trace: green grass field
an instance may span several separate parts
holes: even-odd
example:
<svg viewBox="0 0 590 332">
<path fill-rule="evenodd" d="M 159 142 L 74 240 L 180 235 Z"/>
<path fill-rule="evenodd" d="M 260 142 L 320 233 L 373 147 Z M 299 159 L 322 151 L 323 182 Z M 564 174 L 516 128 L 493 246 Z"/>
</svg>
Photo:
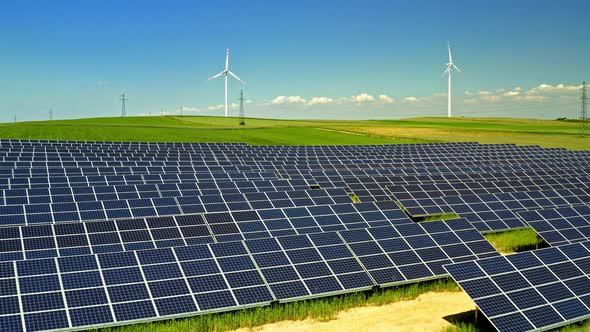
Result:
<svg viewBox="0 0 590 332">
<path fill-rule="evenodd" d="M 555 121 L 528 119 L 472 118 L 419 118 L 396 120 L 332 121 L 246 119 L 246 126 L 238 126 L 238 118 L 153 116 L 149 117 L 100 118 L 0 124 L 0 138 L 70 140 L 188 142 L 241 142 L 260 145 L 331 145 L 354 144 L 391 144 L 437 142 L 474 141 L 485 143 L 513 143 L 522 145 L 533 144 L 542 146 L 590 150 L 590 137 L 579 137 L 578 132 L 579 124 L 574 121 Z M 103 331 L 129 332 L 138 331 L 224 331 L 242 327 L 251 328 L 264 324 L 289 319 L 296 320 L 308 318 L 323 320 L 334 318 L 339 311 L 358 306 L 377 305 L 412 299 L 423 293 L 434 291 L 460 291 L 452 281 L 442 280 L 365 293 L 360 293 L 219 314 L 214 314 L 169 321 L 104 329 Z M 497 249 L 505 253 L 534 249 L 538 239 L 533 231 L 526 229 L 516 231 L 485 235 Z M 457 324 L 447 331 L 479 331 L 480 327 L 468 319 Z M 565 328 L 564 331 L 590 330 L 590 322 Z"/>
<path fill-rule="evenodd" d="M 99 118 L 68 120 L 62 120 L 0 124 L 0 137 L 29 139 L 83 140 L 126 141 L 199 142 L 241 142 L 260 145 L 284 144 L 288 145 L 381 144 L 465 141 L 476 141 L 484 143 L 502 143 L 533 144 L 549 147 L 560 147 L 572 149 L 590 149 L 590 137 L 583 138 L 578 135 L 579 124 L 574 121 L 555 121 L 530 119 L 472 118 L 418 118 L 398 120 L 365 120 L 359 121 L 246 119 L 246 126 L 238 126 L 238 118 L 187 116 L 180 117 L 168 116 L 147 117 Z"/>
</svg>

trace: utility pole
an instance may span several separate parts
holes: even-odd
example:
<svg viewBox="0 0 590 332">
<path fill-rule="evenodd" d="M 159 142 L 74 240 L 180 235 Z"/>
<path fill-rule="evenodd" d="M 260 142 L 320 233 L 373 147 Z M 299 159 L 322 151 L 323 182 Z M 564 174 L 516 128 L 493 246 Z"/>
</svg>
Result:
<svg viewBox="0 0 590 332">
<path fill-rule="evenodd" d="M 50 121 L 53 120 L 53 112 L 52 108 L 50 108 L 49 113 L 49 119 Z"/>
<path fill-rule="evenodd" d="M 581 99 L 581 112 L 580 117 L 581 123 L 580 134 L 581 136 L 585 136 L 587 131 L 587 102 L 586 87 L 586 83 L 584 80 L 582 85 L 581 92 L 582 92 Z"/>
<path fill-rule="evenodd" d="M 244 100 L 243 89 L 241 89 L 240 96 L 239 101 L 240 99 L 240 107 L 239 114 L 240 120 L 239 125 L 245 125 L 244 116 Z"/>
<path fill-rule="evenodd" d="M 14 123 L 18 122 L 17 121 L 17 118 L 15 114 L 14 116 Z"/>
<path fill-rule="evenodd" d="M 122 94 L 121 95 L 121 99 L 120 99 L 122 103 L 121 106 L 121 117 L 126 117 L 126 106 L 125 104 L 128 99 L 127 100 L 124 93 Z"/>
</svg>

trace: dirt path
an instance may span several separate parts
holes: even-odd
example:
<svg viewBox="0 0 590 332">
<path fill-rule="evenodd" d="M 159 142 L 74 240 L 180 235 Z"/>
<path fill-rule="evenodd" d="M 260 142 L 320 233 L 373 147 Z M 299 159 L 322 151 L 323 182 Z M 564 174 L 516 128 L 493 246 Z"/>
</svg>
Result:
<svg viewBox="0 0 590 332">
<path fill-rule="evenodd" d="M 263 332 L 355 332 L 359 331 L 376 332 L 407 332 L 438 331 L 450 325 L 443 317 L 456 314 L 474 309 L 474 304 L 465 292 L 448 292 L 444 293 L 432 292 L 420 296 L 414 300 L 399 302 L 381 306 L 371 306 L 351 309 L 340 313 L 336 319 L 325 322 L 314 321 L 310 319 L 302 321 L 287 321 L 266 325 L 252 329 L 240 329 L 235 332 L 246 332 L 250 331 Z"/>
</svg>

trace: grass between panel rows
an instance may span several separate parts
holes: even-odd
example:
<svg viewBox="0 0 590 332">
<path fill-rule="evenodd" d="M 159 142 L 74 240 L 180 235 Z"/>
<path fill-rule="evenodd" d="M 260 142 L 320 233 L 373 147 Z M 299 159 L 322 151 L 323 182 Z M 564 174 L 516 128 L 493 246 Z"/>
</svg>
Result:
<svg viewBox="0 0 590 332">
<path fill-rule="evenodd" d="M 531 228 L 525 228 L 516 230 L 484 234 L 484 236 L 500 253 L 507 254 L 537 249 L 538 248 L 547 247 L 546 243 L 540 239 L 535 231 Z"/>
<path fill-rule="evenodd" d="M 341 311 L 357 307 L 376 305 L 382 305 L 416 298 L 420 295 L 430 292 L 460 292 L 460 288 L 450 278 L 374 290 L 370 291 L 353 293 L 336 296 L 287 303 L 223 313 L 211 314 L 166 321 L 130 325 L 98 330 L 102 332 L 128 332 L 151 331 L 165 332 L 188 331 L 212 331 L 219 332 L 232 330 L 240 328 L 252 328 L 266 324 L 289 320 L 303 320 L 309 318 L 322 321 L 334 319 Z"/>
</svg>

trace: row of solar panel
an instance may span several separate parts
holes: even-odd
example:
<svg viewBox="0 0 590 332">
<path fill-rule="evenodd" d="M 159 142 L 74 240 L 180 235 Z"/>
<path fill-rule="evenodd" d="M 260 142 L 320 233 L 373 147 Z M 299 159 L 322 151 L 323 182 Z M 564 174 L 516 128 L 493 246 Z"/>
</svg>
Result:
<svg viewBox="0 0 590 332">
<path fill-rule="evenodd" d="M 238 162 L 255 163 L 269 161 L 291 161 L 303 163 L 316 163 L 323 162 L 327 164 L 339 161 L 348 162 L 355 160 L 360 160 L 390 163 L 403 163 L 454 162 L 460 161 L 471 162 L 477 162 L 483 160 L 491 160 L 502 163 L 513 160 L 519 162 L 554 161 L 567 160 L 588 161 L 589 154 L 581 155 L 575 152 L 559 154 L 527 153 L 517 152 L 511 154 L 501 153 L 497 154 L 474 151 L 462 151 L 458 156 L 451 153 L 442 153 L 432 152 L 431 156 L 427 152 L 409 153 L 391 151 L 376 153 L 368 153 L 360 151 L 351 152 L 346 154 L 337 153 L 333 154 L 310 154 L 293 152 L 287 153 L 278 151 L 266 153 L 252 153 L 243 148 L 233 153 L 226 153 L 210 154 L 197 152 L 193 153 L 165 153 L 140 151 L 134 152 L 120 152 L 107 150 L 96 152 L 41 152 L 37 153 L 21 152 L 0 152 L 0 158 L 6 161 L 21 161 L 25 162 L 36 161 L 40 162 L 47 161 L 65 161 L 69 160 L 80 161 L 88 160 L 97 161 L 103 160 L 108 161 L 130 161 L 165 160 L 174 161 L 189 160 L 197 163 L 208 162 Z"/>
<path fill-rule="evenodd" d="M 342 179 L 346 185 L 363 184 L 378 184 L 385 188 L 389 186 L 424 185 L 428 184 L 441 185 L 452 183 L 473 182 L 507 181 L 516 180 L 534 180 L 546 178 L 581 177 L 586 177 L 584 170 L 579 174 L 576 169 L 563 169 L 558 172 L 542 169 L 540 170 L 536 169 L 534 170 L 506 171 L 500 172 L 468 172 L 462 173 L 458 172 L 448 173 L 443 173 L 436 175 L 416 175 L 394 176 L 367 176 L 347 177 Z"/>
<path fill-rule="evenodd" d="M 590 206 L 584 205 L 585 206 L 556 208 L 534 211 L 518 212 L 519 216 L 530 225 L 543 240 L 552 246 L 556 246 L 590 240 Z"/>
<path fill-rule="evenodd" d="M 258 153 L 250 153 L 246 150 L 242 149 L 234 153 L 205 154 L 201 153 L 148 153 L 143 151 L 124 153 L 118 153 L 114 151 L 94 152 L 85 153 L 81 152 L 31 153 L 0 153 L 0 158 L 6 161 L 18 161 L 22 159 L 23 162 L 38 161 L 97 161 L 178 161 L 185 160 L 197 163 L 234 163 L 238 162 L 253 163 L 272 161 L 291 161 L 299 163 L 317 163 L 322 162 L 329 164 L 339 162 L 350 162 L 355 160 L 405 164 L 439 162 L 478 162 L 484 160 L 490 160 L 501 163 L 508 161 L 513 161 L 525 163 L 530 162 L 534 163 L 539 161 L 556 162 L 569 160 L 587 162 L 589 154 L 581 155 L 575 152 L 560 154 L 524 153 L 504 154 L 482 153 L 475 151 L 463 151 L 459 154 L 433 152 L 429 154 L 424 152 L 416 153 L 408 153 L 391 151 L 376 153 L 367 153 L 360 151 L 351 152 L 346 154 L 324 154 L 318 155 L 293 152 L 286 153 L 280 152 Z"/>
<path fill-rule="evenodd" d="M 202 194 L 238 193 L 259 192 L 259 188 L 270 188 L 265 191 L 275 191 L 277 187 L 287 191 L 295 185 L 300 189 L 309 187 L 306 181 L 291 181 L 285 184 L 280 181 L 269 180 L 269 182 L 244 181 L 225 183 L 200 182 L 179 184 L 173 183 L 142 185 L 93 186 L 91 182 L 88 186 L 82 186 L 27 189 L 9 189 L 0 190 L 0 205 L 71 202 L 158 197 L 194 196 Z M 527 175 L 526 180 L 519 180 L 484 182 L 466 182 L 419 185 L 385 186 L 388 190 L 383 190 L 383 185 L 373 182 L 366 184 L 355 182 L 346 186 L 349 191 L 353 192 L 360 198 L 366 200 L 379 200 L 423 198 L 437 198 L 443 196 L 522 191 L 532 191 L 586 187 L 588 178 L 582 177 L 544 178 L 531 179 Z M 322 187 L 335 187 L 343 184 L 331 182 L 322 183 Z M 227 183 L 231 186 L 223 187 Z"/>
<path fill-rule="evenodd" d="M 340 232 L 334 232 L 173 248 L 0 263 L 0 281 L 3 285 L 0 297 L 0 328 L 11 331 L 30 331 L 97 326 L 115 322 L 119 324 L 144 319 L 154 319 L 242 308 L 254 305 L 266 305 L 276 301 L 288 301 L 368 289 L 377 285 L 390 285 L 441 277 L 446 274 L 441 265 L 482 257 L 497 256 L 497 252 L 467 223 L 455 222 L 437 222 L 422 226 L 412 224 L 412 240 L 406 241 L 395 226 Z M 460 239 L 464 232 L 469 232 L 470 243 Z M 410 250 L 400 250 L 399 241 L 403 242 Z M 478 243 L 482 245 L 472 245 L 479 254 L 470 249 L 466 244 Z M 444 241 L 440 246 L 434 239 L 437 235 Z M 473 236 L 479 236 L 479 240 L 473 241 Z"/>
<path fill-rule="evenodd" d="M 587 186 L 586 177 L 564 177 L 559 178 L 547 177 L 525 178 L 525 180 L 513 179 L 509 180 L 489 181 L 459 182 L 418 185 L 393 185 L 370 182 L 366 184 L 360 183 L 352 183 L 346 185 L 347 190 L 354 193 L 362 200 L 369 200 L 396 199 L 401 200 L 410 199 L 439 198 L 445 196 L 454 196 L 493 193 L 524 191 L 537 191 L 578 188 L 583 188 Z M 325 183 L 320 180 L 318 184 L 323 187 L 337 185 L 332 182 Z M 433 187 L 437 189 L 430 189 Z"/>
<path fill-rule="evenodd" d="M 40 157 L 61 155 L 68 156 L 99 156 L 103 157 L 116 156 L 134 157 L 138 156 L 153 157 L 164 157 L 193 156 L 204 158 L 224 156 L 231 158 L 245 157 L 250 158 L 294 157 L 299 158 L 324 159 L 336 157 L 340 158 L 379 157 L 390 159 L 392 152 L 400 156 L 400 160 L 407 160 L 411 158 L 419 158 L 423 160 L 429 160 L 453 158 L 460 158 L 464 159 L 485 157 L 492 158 L 501 157 L 522 159 L 531 158 L 552 158 L 561 157 L 566 158 L 576 156 L 585 160 L 590 154 L 586 151 L 572 151 L 553 149 L 500 149 L 496 146 L 484 146 L 484 148 L 405 149 L 395 149 L 396 146 L 390 146 L 382 147 L 378 150 L 368 147 L 352 150 L 330 150 L 322 149 L 310 150 L 303 147 L 293 147 L 293 149 L 269 149 L 261 150 L 250 146 L 221 150 L 193 149 L 152 149 L 141 147 L 133 149 L 96 147 L 92 148 L 77 147 L 71 148 L 43 148 L 38 149 L 24 148 L 0 148 L 0 156 L 7 156 Z"/>
<path fill-rule="evenodd" d="M 507 166 L 473 167 L 459 167 L 451 168 L 447 167 L 439 168 L 415 168 L 393 169 L 378 169 L 346 171 L 344 170 L 322 171 L 305 171 L 295 170 L 288 172 L 274 172 L 291 176 L 316 177 L 320 176 L 329 177 L 358 177 L 389 176 L 414 176 L 418 177 L 422 176 L 426 178 L 429 176 L 456 176 L 460 177 L 464 174 L 482 174 L 481 176 L 485 178 L 489 178 L 497 175 L 501 177 L 501 174 L 507 172 L 524 172 L 528 171 L 545 172 L 549 174 L 557 174 L 560 172 L 554 170 L 548 165 L 541 166 L 517 165 L 513 165 Z M 590 169 L 587 165 L 583 167 L 578 167 L 574 165 L 562 166 L 565 170 L 571 172 L 574 170 L 578 171 L 577 175 L 589 175 Z"/>
<path fill-rule="evenodd" d="M 220 175 L 216 175 L 227 179 L 198 179 L 197 175 L 184 173 L 180 174 L 169 174 L 133 175 L 129 174 L 117 175 L 71 176 L 41 177 L 0 179 L 0 189 L 26 188 L 31 187 L 70 186 L 101 185 L 139 183 L 183 182 L 244 181 L 262 180 L 265 176 L 271 176 L 271 173 L 246 172 Z M 367 175 L 371 172 L 352 173 L 316 172 L 309 174 L 302 173 L 302 176 L 288 175 L 289 179 L 305 179 L 319 183 L 336 181 L 355 182 L 361 179 L 369 182 L 372 177 L 377 178 L 380 182 L 387 183 L 385 179 L 394 184 L 401 184 L 422 183 L 422 181 L 446 181 L 459 182 L 468 180 L 477 181 L 503 180 L 507 179 L 506 173 L 489 173 L 480 175 L 484 173 L 470 171 L 463 174 L 445 174 L 439 173 L 431 175 L 404 174 L 400 175 L 382 174 L 375 174 Z M 587 176 L 590 170 L 565 169 L 559 174 L 555 172 L 531 170 L 527 171 L 510 171 L 509 176 L 523 177 L 532 176 L 562 177 L 567 176 Z M 242 177 L 246 178 L 230 178 L 226 177 Z"/>
<path fill-rule="evenodd" d="M 364 153 L 310 155 L 293 153 L 281 153 L 253 154 L 243 151 L 233 154 L 222 153 L 218 154 L 185 153 L 181 154 L 157 153 L 118 153 L 112 152 L 94 153 L 0 153 L 0 159 L 4 162 L 34 162 L 43 165 L 43 162 L 90 161 L 98 162 L 103 161 L 117 162 L 144 161 L 168 161 L 172 162 L 191 161 L 196 164 L 233 163 L 257 164 L 255 163 L 290 161 L 303 164 L 334 164 L 341 162 L 364 161 L 378 163 L 394 163 L 399 165 L 429 163 L 478 162 L 482 160 L 490 160 L 502 164 L 512 161 L 523 163 L 536 163 L 542 161 L 550 162 L 573 161 L 588 162 L 589 157 L 576 154 L 550 155 L 517 153 L 508 155 L 504 154 L 494 154 L 471 152 L 464 151 L 470 155 L 464 156 L 448 156 L 450 154 L 429 156 L 422 154 L 402 154 L 397 158 L 391 157 L 391 153 L 368 154 Z"/>
<path fill-rule="evenodd" d="M 177 215 L 210 212 L 221 212 L 260 209 L 266 209 L 316 205 L 321 204 L 350 203 L 351 199 L 344 189 L 329 189 L 325 190 L 318 190 L 278 192 L 202 196 L 192 196 L 157 198 L 123 199 L 66 203 L 11 205 L 0 206 L 0 225 L 17 225 L 84 221 L 95 220 Z"/>
<path fill-rule="evenodd" d="M 5 201 L 12 204 L 0 209 L 0 216 L 20 214 L 25 210 L 27 214 L 59 212 L 90 211 L 103 210 L 102 206 L 98 209 L 98 201 L 103 201 L 104 207 L 111 207 L 110 201 L 127 200 L 130 208 L 149 208 L 155 213 L 158 207 L 174 205 L 168 199 L 165 204 L 158 200 L 149 202 L 149 198 L 184 198 L 183 203 L 203 206 L 203 212 L 219 208 L 219 202 L 226 210 L 225 203 L 229 210 L 294 206 L 304 206 L 349 201 L 347 192 L 342 189 L 337 189 L 302 191 L 280 191 L 254 192 L 242 194 L 201 195 L 201 191 L 191 190 L 186 185 L 183 189 L 170 185 L 158 187 L 154 185 L 140 188 L 133 186 L 118 187 L 119 192 L 114 192 L 114 187 L 81 187 L 76 189 L 73 195 L 70 188 L 53 189 L 50 196 L 46 191 L 40 190 L 27 192 L 21 191 L 20 194 L 31 194 L 31 196 L 21 196 L 7 197 Z M 467 202 L 458 201 L 451 205 L 446 200 L 453 200 L 453 197 L 443 198 L 438 202 L 427 199 L 412 201 L 400 201 L 411 215 L 417 216 L 416 211 L 432 213 L 456 212 L 473 222 L 486 221 L 488 229 L 477 228 L 483 230 L 522 227 L 520 222 L 510 210 L 523 208 L 512 204 L 513 197 L 496 197 L 485 195 L 465 195 Z M 562 191 L 569 204 L 578 204 L 589 201 L 582 190 L 574 190 L 570 192 Z M 551 194 L 552 203 L 558 206 L 565 205 L 550 191 L 543 195 Z M 525 201 L 527 209 L 539 208 L 538 202 Z M 141 210 L 137 210 L 132 216 L 138 216 Z M 518 192 L 514 192 L 520 198 L 525 198 Z M 76 206 L 70 203 L 84 203 Z M 505 205 L 506 200 L 512 205 Z M 18 193 L 11 190 L 12 195 Z M 541 203 L 546 203 L 544 199 Z"/>
<path fill-rule="evenodd" d="M 474 301 L 479 309 L 500 332 L 507 331 L 513 332 L 550 329 L 590 318 L 590 241 L 579 243 L 475 261 L 446 265 L 445 268 Z"/>
<path fill-rule="evenodd" d="M 287 176 L 300 175 L 324 175 L 322 176 L 353 174 L 357 176 L 365 172 L 369 175 L 421 175 L 431 175 L 443 173 L 490 172 L 507 172 L 541 169 L 552 169 L 552 166 L 567 169 L 581 169 L 583 174 L 589 168 L 589 163 L 548 163 L 544 162 L 540 165 L 530 163 L 522 164 L 512 162 L 505 165 L 486 166 L 482 164 L 467 165 L 462 163 L 423 166 L 417 165 L 402 165 L 398 168 L 392 164 L 378 163 L 380 164 L 363 163 L 364 166 L 354 165 L 348 165 L 340 163 L 336 166 L 298 165 L 289 164 L 289 166 L 280 164 L 260 165 L 243 165 L 237 164 L 217 165 L 159 166 L 131 166 L 109 167 L 98 166 L 86 167 L 80 165 L 76 166 L 33 167 L 17 166 L 13 168 L 6 167 L 0 169 L 1 178 L 22 177 L 80 176 L 122 174 L 160 174 L 193 173 L 214 176 L 225 172 L 238 173 L 280 173 Z"/>
<path fill-rule="evenodd" d="M 564 206 L 583 205 L 590 204 L 590 195 L 582 189 L 568 189 L 564 190 L 538 191 L 458 196 L 448 196 L 435 199 L 403 200 L 399 202 L 411 216 L 423 216 L 431 214 L 450 213 L 456 213 L 468 220 L 481 232 L 487 232 L 526 227 L 526 223 L 514 213 L 518 211 L 537 210 L 555 207 Z"/>
<path fill-rule="evenodd" d="M 557 189 L 587 188 L 590 184 L 590 177 L 584 176 L 578 177 L 544 178 L 518 180 L 518 179 L 506 181 L 488 181 L 482 182 L 478 181 L 457 183 L 449 183 L 399 186 L 388 186 L 387 189 L 392 193 L 392 197 L 399 199 L 410 199 L 437 198 L 445 196 L 455 196 L 462 195 L 492 193 L 522 191 L 539 191 Z"/>
<path fill-rule="evenodd" d="M 6 163 L 34 164 L 43 167 L 48 163 L 69 162 L 96 162 L 125 163 L 136 162 L 140 163 L 153 162 L 168 162 L 176 164 L 189 161 L 196 165 L 218 165 L 241 164 L 247 165 L 270 164 L 282 164 L 289 162 L 304 166 L 308 164 L 320 166 L 325 165 L 334 166 L 339 164 L 352 164 L 355 160 L 369 163 L 382 163 L 387 164 L 391 163 L 399 167 L 417 165 L 428 165 L 439 166 L 445 163 L 451 164 L 456 163 L 479 163 L 484 160 L 491 160 L 495 164 L 507 164 L 508 162 L 523 163 L 557 162 L 572 161 L 587 163 L 589 156 L 567 155 L 555 156 L 523 155 L 519 154 L 511 155 L 498 155 L 472 154 L 462 157 L 436 156 L 426 157 L 422 155 L 403 155 L 396 159 L 389 154 L 361 154 L 310 156 L 306 155 L 280 154 L 275 153 L 260 155 L 254 155 L 241 152 L 239 154 L 231 155 L 224 154 L 207 156 L 200 154 L 155 154 L 135 153 L 127 154 L 105 153 L 101 154 L 91 153 L 86 155 L 82 154 L 64 153 L 31 155 L 18 153 L 0 156 L 1 160 Z"/>
<path fill-rule="evenodd" d="M 180 183 L 133 184 L 127 185 L 93 186 L 57 187 L 44 188 L 0 190 L 0 205 L 77 202 L 88 201 L 161 197 L 179 197 L 186 196 L 243 194 L 264 192 L 305 190 L 311 188 L 307 182 L 300 180 L 270 180 L 266 181 L 245 181 L 221 183 L 198 183 L 194 182 Z"/>
<path fill-rule="evenodd" d="M 349 230 L 401 224 L 412 224 L 411 220 L 392 202 L 377 203 L 337 204 L 332 205 L 277 209 L 254 210 L 226 213 L 215 213 L 148 218 L 97 221 L 81 223 L 69 223 L 4 227 L 0 228 L 0 261 L 40 258 L 130 250 L 147 249 L 217 242 L 221 242 L 333 231 Z"/>
</svg>

